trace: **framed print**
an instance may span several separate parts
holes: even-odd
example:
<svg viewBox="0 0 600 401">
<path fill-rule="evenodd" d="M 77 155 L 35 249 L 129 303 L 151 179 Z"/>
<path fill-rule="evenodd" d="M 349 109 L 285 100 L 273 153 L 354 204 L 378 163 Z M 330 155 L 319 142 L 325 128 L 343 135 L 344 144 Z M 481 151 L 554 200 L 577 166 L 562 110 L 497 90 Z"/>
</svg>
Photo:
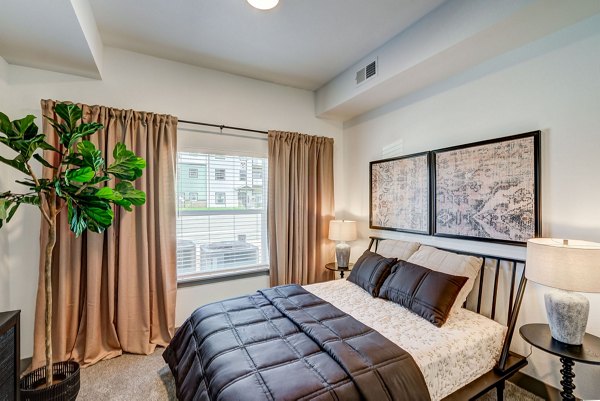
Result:
<svg viewBox="0 0 600 401">
<path fill-rule="evenodd" d="M 416 154 L 370 162 L 370 228 L 409 232 L 423 234 L 430 234 L 430 151 Z"/>
<path fill-rule="evenodd" d="M 433 151 L 432 171 L 433 185 L 433 223 L 434 235 L 440 236 L 524 245 L 528 239 L 539 236 L 541 232 L 540 193 L 540 130 L 518 135 L 459 146 Z"/>
</svg>

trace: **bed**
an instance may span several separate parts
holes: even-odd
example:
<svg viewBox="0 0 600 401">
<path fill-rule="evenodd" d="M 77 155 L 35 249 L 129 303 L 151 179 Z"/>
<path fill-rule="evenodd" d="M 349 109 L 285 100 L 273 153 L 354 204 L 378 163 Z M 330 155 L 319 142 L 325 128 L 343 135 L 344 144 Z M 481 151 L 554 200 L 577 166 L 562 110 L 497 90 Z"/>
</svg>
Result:
<svg viewBox="0 0 600 401">
<path fill-rule="evenodd" d="M 263 290 L 253 295 L 224 301 L 199 308 L 178 331 L 163 356 L 169 365 L 176 381 L 177 395 L 180 400 L 257 400 L 261 399 L 380 400 L 388 399 L 431 400 L 458 400 L 475 399 L 493 388 L 497 389 L 498 399 L 502 401 L 504 381 L 528 363 L 524 357 L 508 352 L 526 280 L 517 280 L 517 269 L 525 267 L 522 260 L 461 252 L 479 258 L 482 267 L 471 295 L 475 301 L 474 312 L 464 308 L 453 309 L 441 327 L 437 327 L 399 304 L 372 296 L 362 288 L 346 280 L 337 280 L 304 286 L 284 286 Z M 416 246 L 400 241 L 388 241 L 373 237 L 368 249 L 385 253 L 392 253 L 405 258 Z M 505 318 L 497 317 L 498 284 L 502 269 L 507 270 L 510 283 Z M 491 294 L 491 308 L 485 317 L 481 311 L 483 294 Z M 492 274 L 490 291 L 484 291 L 486 273 L 491 268 Z"/>
</svg>

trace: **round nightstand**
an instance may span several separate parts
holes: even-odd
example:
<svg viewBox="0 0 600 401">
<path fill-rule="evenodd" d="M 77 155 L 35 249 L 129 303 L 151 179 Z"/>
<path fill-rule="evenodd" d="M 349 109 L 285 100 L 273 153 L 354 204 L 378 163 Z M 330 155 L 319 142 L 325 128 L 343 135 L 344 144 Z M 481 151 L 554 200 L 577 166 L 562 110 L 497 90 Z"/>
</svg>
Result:
<svg viewBox="0 0 600 401">
<path fill-rule="evenodd" d="M 346 268 L 339 268 L 335 262 L 330 262 L 332 263 L 328 263 L 325 265 L 326 269 L 336 272 L 340 272 L 340 278 L 344 278 L 344 274 L 345 272 L 349 272 L 354 264 L 355 263 L 349 263 L 349 266 Z"/>
<path fill-rule="evenodd" d="M 519 331 L 524 340 L 537 348 L 554 355 L 559 356 L 563 368 L 561 369 L 562 379 L 560 383 L 563 387 L 561 394 L 563 400 L 575 400 L 573 393 L 575 386 L 573 382 L 575 375 L 572 369 L 575 361 L 582 363 L 589 364 L 600 365 L 600 338 L 590 334 L 586 333 L 582 345 L 570 345 L 556 340 L 552 338 L 548 324 L 528 324 L 521 327 Z"/>
</svg>

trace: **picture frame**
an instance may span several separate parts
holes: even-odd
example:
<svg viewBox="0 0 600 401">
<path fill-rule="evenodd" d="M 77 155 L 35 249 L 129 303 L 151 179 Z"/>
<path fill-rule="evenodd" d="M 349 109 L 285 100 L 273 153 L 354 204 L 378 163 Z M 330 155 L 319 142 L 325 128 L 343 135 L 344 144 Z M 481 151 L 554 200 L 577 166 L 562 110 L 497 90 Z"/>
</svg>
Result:
<svg viewBox="0 0 600 401">
<path fill-rule="evenodd" d="M 422 152 L 399 157 L 378 160 L 370 162 L 370 177 L 369 224 L 371 229 L 387 230 L 431 235 L 431 152 Z"/>
<path fill-rule="evenodd" d="M 432 215 L 433 235 L 438 236 L 525 246 L 528 239 L 541 236 L 541 201 L 540 130 L 526 133 L 436 150 L 432 152 Z"/>
</svg>

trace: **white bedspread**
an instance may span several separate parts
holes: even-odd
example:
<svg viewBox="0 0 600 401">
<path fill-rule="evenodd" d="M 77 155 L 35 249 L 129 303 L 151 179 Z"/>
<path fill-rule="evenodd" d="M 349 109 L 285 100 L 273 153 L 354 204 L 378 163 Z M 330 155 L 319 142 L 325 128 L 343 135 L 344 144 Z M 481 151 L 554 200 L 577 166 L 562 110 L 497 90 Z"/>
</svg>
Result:
<svg viewBox="0 0 600 401">
<path fill-rule="evenodd" d="M 392 302 L 372 297 L 358 286 L 345 280 L 334 280 L 326 282 L 304 286 L 304 288 L 377 331 L 411 354 L 424 375 L 432 400 L 439 400 L 493 368 L 500 354 L 506 327 L 490 319 L 465 309 L 461 309 L 451 315 L 443 326 L 438 328 L 412 312 Z"/>
</svg>

